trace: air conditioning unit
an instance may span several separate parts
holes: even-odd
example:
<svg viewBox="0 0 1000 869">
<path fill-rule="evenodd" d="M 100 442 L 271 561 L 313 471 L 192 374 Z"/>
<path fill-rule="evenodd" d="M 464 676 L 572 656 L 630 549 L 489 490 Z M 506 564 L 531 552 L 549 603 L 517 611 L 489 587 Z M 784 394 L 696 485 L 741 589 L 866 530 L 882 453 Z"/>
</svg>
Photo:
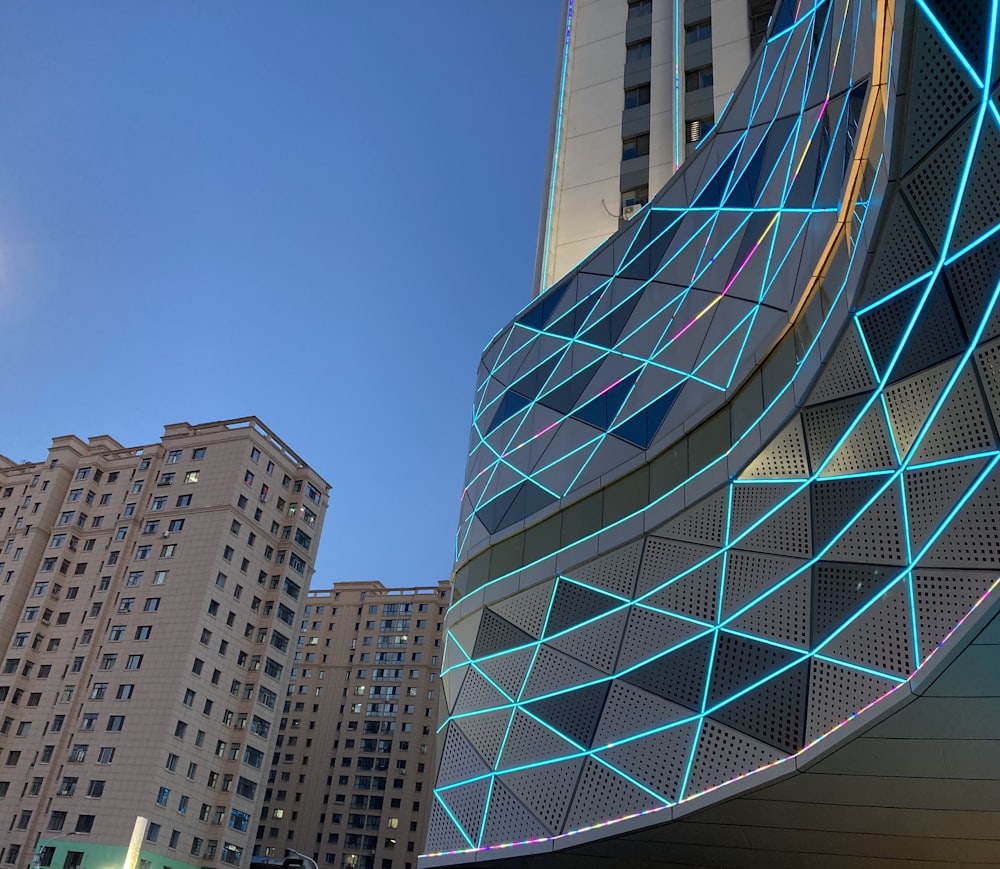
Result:
<svg viewBox="0 0 1000 869">
<path fill-rule="evenodd" d="M 163 531 L 161 536 L 163 537 L 161 538 L 168 538 L 170 535 L 170 531 Z"/>
<path fill-rule="evenodd" d="M 640 211 L 643 206 L 642 204 L 633 204 L 631 205 L 627 205 L 623 207 L 622 214 L 623 219 L 627 220 L 631 219 L 634 215 Z"/>
</svg>

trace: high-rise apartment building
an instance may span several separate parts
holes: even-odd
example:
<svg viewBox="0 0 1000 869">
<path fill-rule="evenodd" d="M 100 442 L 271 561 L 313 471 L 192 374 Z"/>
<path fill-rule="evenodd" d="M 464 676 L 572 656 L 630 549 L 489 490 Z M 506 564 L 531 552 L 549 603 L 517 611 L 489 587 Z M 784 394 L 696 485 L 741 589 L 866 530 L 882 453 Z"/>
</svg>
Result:
<svg viewBox="0 0 1000 869">
<path fill-rule="evenodd" d="M 159 443 L 128 449 L 109 437 L 55 437 L 45 462 L 18 464 L 0 458 L 0 640 L 5 650 L 0 668 L 0 805 L 11 820 L 0 847 L 0 865 L 24 869 L 36 856 L 41 867 L 121 866 L 138 816 L 147 819 L 139 864 L 154 869 L 247 864 L 252 849 L 307 590 L 327 504 L 328 484 L 256 418 L 197 424 L 168 424 Z"/>
<path fill-rule="evenodd" d="M 444 614 L 451 594 L 450 584 L 394 589 L 372 581 L 336 583 L 331 589 L 310 591 L 297 635 L 289 685 L 276 725 L 277 735 L 254 852 L 260 858 L 279 861 L 289 848 L 310 856 L 319 865 L 365 869 L 413 869 L 424 842 L 432 800 Z"/>
<path fill-rule="evenodd" d="M 619 228 L 661 188 L 720 116 L 763 36 L 774 4 L 771 0 L 564 0 L 564 45 L 558 64 L 549 157 L 538 242 L 534 294 L 544 291 Z"/>
</svg>

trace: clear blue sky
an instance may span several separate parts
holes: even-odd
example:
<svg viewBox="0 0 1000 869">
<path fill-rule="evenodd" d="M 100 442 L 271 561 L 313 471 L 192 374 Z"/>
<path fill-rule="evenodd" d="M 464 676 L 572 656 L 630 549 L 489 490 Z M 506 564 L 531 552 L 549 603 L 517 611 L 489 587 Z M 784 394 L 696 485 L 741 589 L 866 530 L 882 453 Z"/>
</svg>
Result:
<svg viewBox="0 0 1000 869">
<path fill-rule="evenodd" d="M 428 584 L 450 575 L 478 357 L 487 340 L 529 299 L 559 34 L 560 0 L 390 0 L 386 2 L 205 0 L 31 2 L 0 4 L 0 383 L 5 411 L 0 421 L 0 452 L 17 461 L 42 459 L 56 434 L 110 435 L 129 446 L 157 441 L 165 423 L 257 415 L 333 485 L 315 582 L 378 578 L 389 585 Z"/>
</svg>

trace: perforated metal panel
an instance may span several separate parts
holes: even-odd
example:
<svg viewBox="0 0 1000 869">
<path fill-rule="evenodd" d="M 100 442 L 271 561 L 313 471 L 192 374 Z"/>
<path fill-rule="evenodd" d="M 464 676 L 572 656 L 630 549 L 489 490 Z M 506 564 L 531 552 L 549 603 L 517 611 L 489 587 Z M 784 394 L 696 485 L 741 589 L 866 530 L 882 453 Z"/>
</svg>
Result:
<svg viewBox="0 0 1000 869">
<path fill-rule="evenodd" d="M 810 462 L 814 470 L 818 469 L 840 442 L 854 420 L 864 401 L 863 396 L 855 396 L 822 405 L 814 406 L 803 411 L 802 416 Z"/>
<path fill-rule="evenodd" d="M 637 583 L 637 594 L 640 598 L 645 593 L 682 573 L 694 565 L 713 556 L 715 552 L 711 547 L 671 540 L 656 536 L 647 537 Z"/>
<path fill-rule="evenodd" d="M 614 680 L 611 685 L 607 701 L 593 740 L 594 746 L 606 746 L 620 739 L 660 728 L 674 721 L 691 716 L 691 710 L 673 703 L 622 681 Z"/>
<path fill-rule="evenodd" d="M 788 576 L 802 564 L 804 560 L 733 549 L 729 554 L 724 590 L 722 612 L 724 618 L 750 602 Z"/>
<path fill-rule="evenodd" d="M 505 705 L 510 702 L 511 698 L 506 696 L 486 679 L 474 668 L 470 668 L 454 706 L 453 713 L 458 715 L 479 709 L 492 708 Z"/>
<path fill-rule="evenodd" d="M 444 741 L 444 749 L 438 775 L 441 782 L 459 781 L 475 777 L 491 771 L 486 761 L 476 750 L 466 736 L 454 722 L 448 725 Z"/>
<path fill-rule="evenodd" d="M 715 785 L 764 766 L 780 757 L 780 751 L 710 719 L 705 719 L 696 750 L 684 796 L 691 796 Z"/>
<path fill-rule="evenodd" d="M 541 646 L 523 691 L 522 699 L 528 699 L 552 693 L 568 687 L 601 680 L 605 674 L 572 658 L 546 646 Z"/>
<path fill-rule="evenodd" d="M 549 835 L 549 829 L 529 811 L 518 798 L 508 790 L 500 780 L 495 780 L 490 801 L 490 809 L 483 827 L 482 841 L 485 843 L 508 842 L 513 832 L 519 842 Z"/>
<path fill-rule="evenodd" d="M 1000 188 L 1000 137 L 994 125 L 988 123 L 984 130 L 977 149 L 968 186 L 962 201 L 952 245 L 952 250 L 959 250 L 1000 222 L 1000 202 L 995 192 Z"/>
<path fill-rule="evenodd" d="M 976 350 L 974 355 L 976 366 L 982 380 L 992 414 L 995 426 L 1000 428 L 1000 340 L 994 340 L 983 345 Z"/>
<path fill-rule="evenodd" d="M 610 686 L 609 680 L 532 702 L 529 706 L 531 713 L 583 748 L 590 747 Z"/>
<path fill-rule="evenodd" d="M 964 494 L 985 465 L 985 459 L 976 459 L 910 471 L 904 475 L 911 546 L 915 552 L 919 551 L 931 535 L 935 533 L 959 499 Z"/>
<path fill-rule="evenodd" d="M 796 415 L 788 424 L 761 452 L 746 468 L 740 475 L 740 479 L 767 478 L 803 478 L 808 475 L 809 470 L 800 416 Z"/>
<path fill-rule="evenodd" d="M 903 165 L 909 168 L 967 112 L 973 100 L 973 94 L 968 77 L 959 67 L 952 55 L 943 44 L 938 34 L 929 23 L 921 19 L 916 23 L 915 55 L 918 60 L 911 84 L 908 109 L 922 123 L 909 125 L 907 138 L 903 146 Z"/>
<path fill-rule="evenodd" d="M 882 404 L 876 401 L 853 427 L 851 433 L 841 445 L 835 450 L 823 472 L 824 476 L 853 474 L 893 468 L 896 464 Z"/>
<path fill-rule="evenodd" d="M 917 616 L 919 649 L 921 661 L 929 656 L 997 579 L 996 573 L 991 572 L 937 570 L 914 570 L 913 581 Z"/>
<path fill-rule="evenodd" d="M 643 541 L 639 540 L 627 545 L 571 571 L 568 575 L 590 585 L 606 589 L 621 596 L 629 597 L 633 593 L 643 549 Z"/>
<path fill-rule="evenodd" d="M 461 728 L 469 741 L 486 762 L 494 766 L 500 751 L 512 717 L 513 709 L 508 708 L 491 712 L 485 712 L 472 716 L 464 717 L 453 722 L 448 726 Z M 444 760 L 441 761 L 439 782 L 461 781 L 462 777 L 452 776 L 445 776 Z"/>
<path fill-rule="evenodd" d="M 955 365 L 954 361 L 949 361 L 896 383 L 886 389 L 884 394 L 889 413 L 892 430 L 900 453 L 903 457 L 908 453 L 942 390 Z"/>
<path fill-rule="evenodd" d="M 611 673 L 618 655 L 622 634 L 625 629 L 630 609 L 626 607 L 618 612 L 579 628 L 549 641 L 548 645 L 606 673 Z"/>
<path fill-rule="evenodd" d="M 755 529 L 739 539 L 738 544 L 742 549 L 805 557 L 812 555 L 810 502 L 808 492 L 804 490 L 769 516 Z"/>
<path fill-rule="evenodd" d="M 768 680 L 758 689 L 739 697 L 721 708 L 711 712 L 713 718 L 759 741 L 780 749 L 784 755 L 796 751 L 804 745 L 808 687 L 809 663 L 806 658 L 790 669 Z"/>
<path fill-rule="evenodd" d="M 536 650 L 534 646 L 514 652 L 509 652 L 500 656 L 479 662 L 478 667 L 504 691 L 510 696 L 516 699 L 520 692 L 529 668 L 534 660 Z"/>
<path fill-rule="evenodd" d="M 934 262 L 933 255 L 922 239 L 922 234 L 908 207 L 899 197 L 893 203 L 878 244 L 879 253 L 872 265 L 872 272 L 866 282 L 861 304 L 869 304 L 878 300 L 922 274 L 928 273 Z M 894 346 L 900 333 L 901 325 L 886 336 L 886 341 Z M 865 334 L 869 332 L 868 324 L 863 322 Z M 893 325 L 898 325 L 898 321 L 893 321 Z"/>
<path fill-rule="evenodd" d="M 820 562 L 813 567 L 812 611 L 811 620 L 813 645 L 820 645 L 833 633 L 838 630 L 863 606 L 883 591 L 894 575 L 891 571 L 877 566 L 867 565 L 839 564 L 830 562 Z"/>
<path fill-rule="evenodd" d="M 816 404 L 835 400 L 868 391 L 874 387 L 875 383 L 867 357 L 862 346 L 855 325 L 851 323 L 842 335 L 834 352 L 810 393 L 808 399 L 808 404 Z"/>
<path fill-rule="evenodd" d="M 707 622 L 715 621 L 718 606 L 719 582 L 723 560 L 722 556 L 717 556 L 707 564 L 694 570 L 644 598 L 643 602 L 652 607 Z"/>
<path fill-rule="evenodd" d="M 564 828 L 569 831 L 592 825 L 594 818 L 617 819 L 663 803 L 604 765 L 589 757 L 584 766 L 576 796 L 570 808 Z"/>
<path fill-rule="evenodd" d="M 810 636 L 811 580 L 809 572 L 805 571 L 802 575 L 797 577 L 759 602 L 752 608 L 732 622 L 732 629 L 762 637 L 768 637 L 783 643 L 804 648 L 808 648 Z"/>
<path fill-rule="evenodd" d="M 905 583 L 898 582 L 877 598 L 873 604 L 831 639 L 822 649 L 823 653 L 832 658 L 853 662 L 882 673 L 894 674 L 902 678 L 908 677 L 916 667 L 912 638 L 913 626 L 910 617 L 910 603 Z"/>
<path fill-rule="evenodd" d="M 974 248 L 944 270 L 949 287 L 967 334 L 974 334 L 980 325 L 987 304 L 1000 280 L 1000 237 L 994 236 Z M 994 312 L 983 333 L 983 339 L 996 338 L 998 321 Z"/>
<path fill-rule="evenodd" d="M 428 825 L 428 838 L 443 850 L 456 850 L 471 847 L 436 799 L 431 809 Z"/>
<path fill-rule="evenodd" d="M 500 779 L 552 833 L 561 832 L 570 803 L 571 796 L 575 789 L 583 763 L 582 758 L 533 768 L 525 771 L 500 775 Z"/>
<path fill-rule="evenodd" d="M 619 671 L 625 670 L 642 661 L 652 657 L 687 640 L 697 633 L 704 630 L 703 626 L 688 620 L 649 610 L 643 606 L 636 606 L 631 609 L 622 643 L 617 665 Z"/>
<path fill-rule="evenodd" d="M 810 662 L 810 687 L 806 729 L 806 742 L 814 740 L 879 698 L 896 685 L 893 681 L 819 659 L 813 658 Z"/>
<path fill-rule="evenodd" d="M 955 190 L 961 175 L 971 142 L 972 124 L 967 122 L 934 150 L 912 173 L 903 184 L 903 190 L 934 248 L 940 250 L 953 199 L 948 193 Z"/>
<path fill-rule="evenodd" d="M 1000 568 L 1000 509 L 996 508 L 1000 500 L 1000 489 L 997 482 L 997 473 L 995 469 L 963 507 L 961 520 L 948 526 L 923 558 L 920 566 L 954 566 L 963 564 L 971 568 Z"/>
<path fill-rule="evenodd" d="M 491 610 L 532 637 L 537 638 L 541 635 L 555 583 L 555 580 L 548 580 L 491 605 Z"/>
<path fill-rule="evenodd" d="M 509 770 L 547 759 L 569 756 L 579 753 L 579 746 L 575 746 L 561 735 L 518 709 L 514 714 L 502 754 L 497 765 L 499 770 Z"/>
<path fill-rule="evenodd" d="M 860 477 L 848 479 L 820 481 L 810 487 L 810 491 L 813 507 L 812 518 L 813 544 L 814 552 L 820 553 L 860 511 L 862 507 L 884 481 L 877 477 Z"/>
<path fill-rule="evenodd" d="M 697 726 L 692 722 L 667 729 L 651 735 L 642 740 L 636 740 L 600 751 L 598 755 L 613 766 L 636 779 L 667 800 L 673 802 L 679 799 L 684 768 L 691 751 L 691 745 Z"/>
<path fill-rule="evenodd" d="M 519 629 L 509 622 L 487 609 L 483 614 L 473 653 L 476 658 L 495 654 L 529 644 L 535 639 Z"/>
<path fill-rule="evenodd" d="M 658 536 L 708 545 L 717 546 L 722 545 L 728 501 L 728 491 L 724 489 L 709 496 L 687 510 L 678 518 L 667 523 L 656 530 Z"/>
<path fill-rule="evenodd" d="M 827 558 L 841 560 L 880 564 L 905 564 L 906 554 L 899 485 L 894 482 L 845 530 L 827 552 Z"/>
<path fill-rule="evenodd" d="M 767 678 L 798 659 L 800 655 L 787 649 L 764 642 L 756 641 L 721 631 L 717 641 L 707 695 L 707 707 L 711 709 L 734 698 L 750 687 Z"/>
<path fill-rule="evenodd" d="M 700 710 L 705 687 L 709 660 L 713 644 L 712 636 L 705 636 L 694 640 L 677 649 L 621 676 L 623 681 L 693 710 Z"/>
<path fill-rule="evenodd" d="M 622 606 L 622 602 L 618 599 L 584 587 L 565 579 L 559 579 L 545 630 L 545 638 L 550 637 Z"/>
<path fill-rule="evenodd" d="M 439 792 L 438 798 L 447 805 L 455 819 L 472 842 L 477 841 L 479 828 L 489 794 L 492 782 L 490 778 L 485 778 Z"/>
</svg>

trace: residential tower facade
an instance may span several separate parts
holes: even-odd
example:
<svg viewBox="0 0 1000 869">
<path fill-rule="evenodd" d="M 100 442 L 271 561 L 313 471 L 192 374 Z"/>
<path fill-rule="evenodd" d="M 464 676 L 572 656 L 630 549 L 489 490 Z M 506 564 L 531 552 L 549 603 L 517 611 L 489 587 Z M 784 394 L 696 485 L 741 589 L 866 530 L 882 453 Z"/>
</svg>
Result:
<svg viewBox="0 0 1000 869">
<path fill-rule="evenodd" d="M 138 816 L 146 819 L 139 862 L 150 869 L 248 864 L 267 785 L 266 778 L 296 647 L 297 632 L 328 502 L 326 482 L 255 417 L 196 425 L 168 424 L 159 443 L 126 448 L 110 437 L 56 437 L 44 462 L 19 464 L 0 458 L 0 525 L 4 532 L 0 561 L 0 640 L 5 650 L 0 676 L 0 801 L 11 820 L 0 850 L 0 865 L 67 867 L 121 865 Z"/>
</svg>

